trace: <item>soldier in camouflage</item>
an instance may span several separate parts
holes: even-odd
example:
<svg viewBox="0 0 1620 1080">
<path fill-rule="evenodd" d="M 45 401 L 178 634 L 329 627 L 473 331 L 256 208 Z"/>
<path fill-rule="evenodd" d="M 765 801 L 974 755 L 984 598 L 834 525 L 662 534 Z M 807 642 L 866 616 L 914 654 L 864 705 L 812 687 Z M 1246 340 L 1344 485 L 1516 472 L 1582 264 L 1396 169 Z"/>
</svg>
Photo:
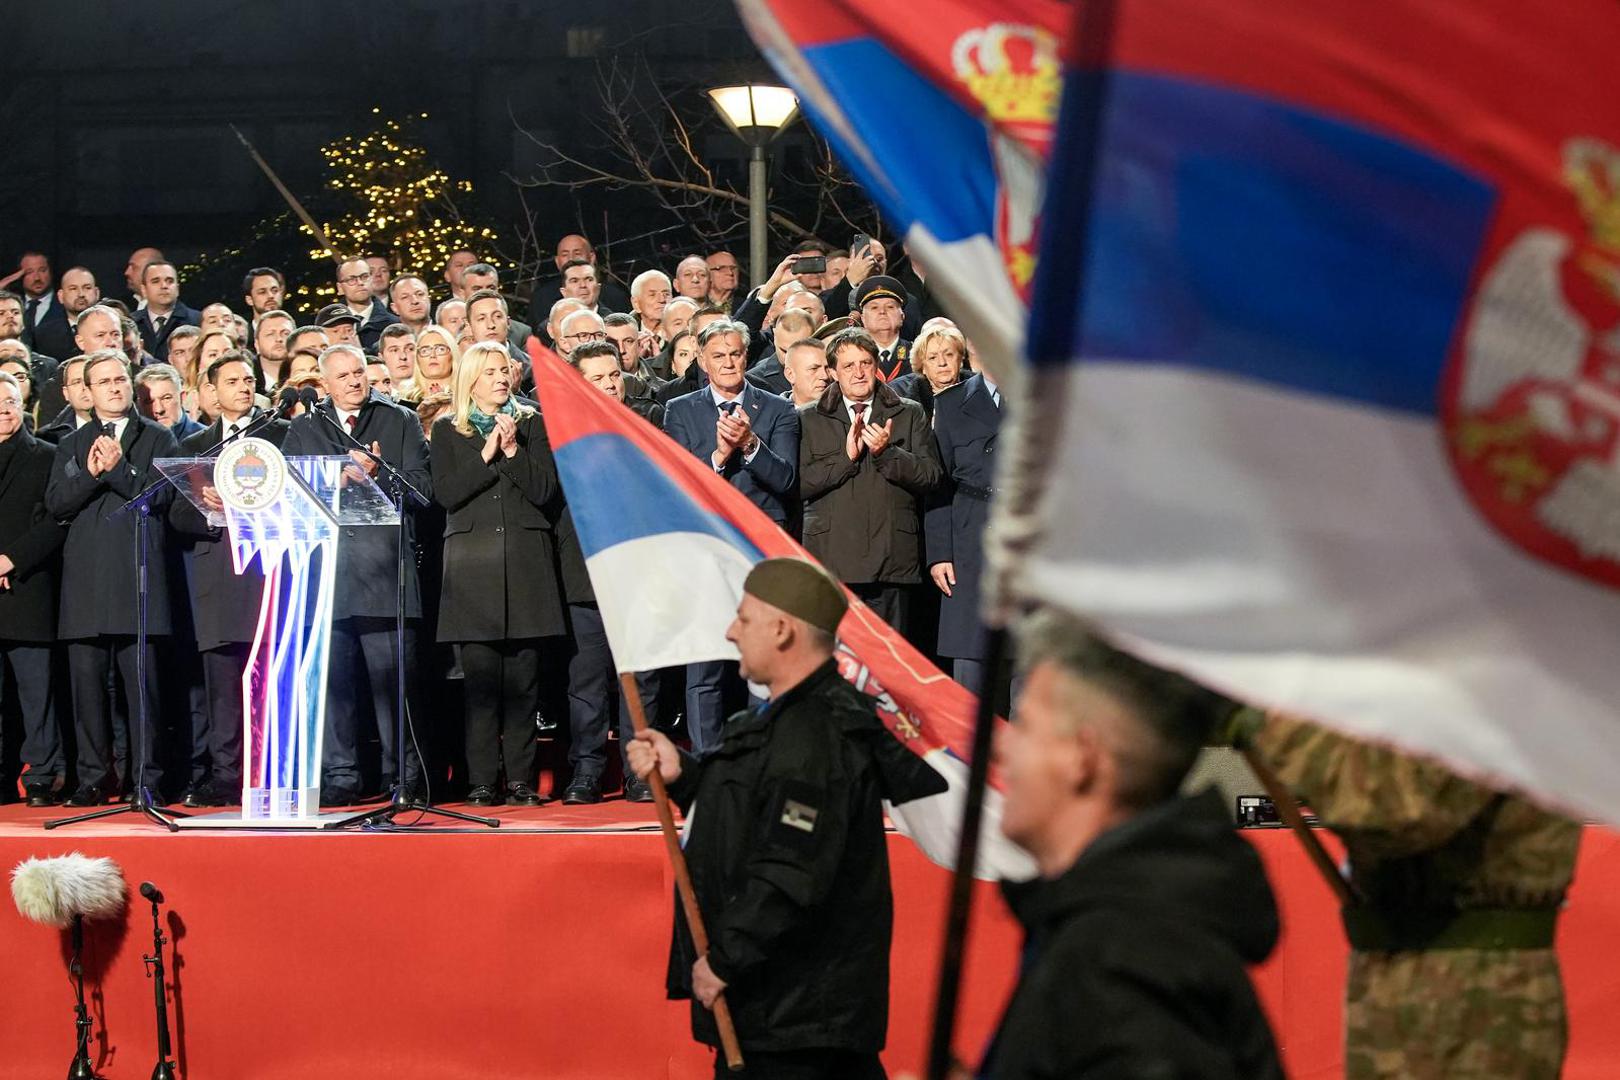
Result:
<svg viewBox="0 0 1620 1080">
<path fill-rule="evenodd" d="M 1345 842 L 1351 883 L 1362 901 L 1343 912 L 1351 952 L 1346 993 L 1346 1078 L 1539 1079 L 1559 1076 L 1567 1039 L 1565 1004 L 1554 940 L 1557 914 L 1572 876 L 1580 832 L 1578 824 L 1548 813 L 1523 800 L 1469 783 L 1432 763 L 1352 740 L 1305 722 L 1247 709 L 1237 712 L 1225 734 L 1236 746 L 1250 748 Z"/>
</svg>

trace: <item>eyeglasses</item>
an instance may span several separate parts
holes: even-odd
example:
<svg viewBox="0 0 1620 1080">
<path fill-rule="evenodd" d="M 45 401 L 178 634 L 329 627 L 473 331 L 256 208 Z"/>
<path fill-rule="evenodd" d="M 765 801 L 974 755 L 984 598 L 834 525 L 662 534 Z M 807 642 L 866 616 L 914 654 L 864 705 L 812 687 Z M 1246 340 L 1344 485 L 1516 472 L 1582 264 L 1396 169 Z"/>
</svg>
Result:
<svg viewBox="0 0 1620 1080">
<path fill-rule="evenodd" d="M 449 346 L 440 344 L 441 345 L 433 345 L 417 346 L 417 354 L 426 356 L 446 354 L 452 352 Z"/>
<path fill-rule="evenodd" d="M 722 272 L 736 272 L 739 268 L 739 264 L 734 263 L 730 264 L 714 264 L 707 267 L 711 273 Z"/>
<path fill-rule="evenodd" d="M 338 279 L 340 284 L 358 284 L 368 282 L 371 277 L 371 273 L 367 273 L 352 275 Z"/>
<path fill-rule="evenodd" d="M 567 340 L 582 343 L 589 341 L 606 341 L 607 337 L 605 333 L 601 331 L 592 331 L 563 335 L 564 340 Z"/>
</svg>

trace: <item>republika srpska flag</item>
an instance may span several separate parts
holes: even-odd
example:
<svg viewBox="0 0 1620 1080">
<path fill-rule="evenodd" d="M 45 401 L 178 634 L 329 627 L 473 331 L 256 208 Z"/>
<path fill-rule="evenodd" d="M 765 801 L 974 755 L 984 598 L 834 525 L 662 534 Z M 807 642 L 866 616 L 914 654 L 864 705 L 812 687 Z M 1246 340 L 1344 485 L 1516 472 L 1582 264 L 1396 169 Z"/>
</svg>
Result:
<svg viewBox="0 0 1620 1080">
<path fill-rule="evenodd" d="M 813 558 L 713 469 L 616 400 L 594 388 L 547 349 L 533 370 L 548 434 L 617 668 L 623 673 L 711 660 L 737 660 L 737 649 L 724 638 L 742 596 L 742 584 L 753 564 L 767 557 Z M 895 738 L 945 777 L 951 788 L 945 793 L 887 808 L 891 818 L 932 860 L 947 867 L 954 863 L 975 711 L 974 697 L 946 676 L 852 594 L 840 631 L 838 657 L 843 676 L 873 699 L 873 709 Z M 1000 795 L 993 789 L 987 794 L 977 873 L 983 877 L 1029 877 L 1034 870 L 1027 856 L 999 835 Z"/>
<path fill-rule="evenodd" d="M 1427 1 L 1126 0 L 1078 5 L 1091 37 L 1070 42 L 1070 69 L 1048 183 L 1030 329 L 1029 426 L 1051 440 L 1038 475 L 1040 541 L 1023 569 L 1025 589 L 1095 617 L 1143 653 L 1237 694 L 1424 754 L 1572 810 L 1620 823 L 1620 65 L 1620 6 L 1606 0 L 1431 2 Z"/>
</svg>

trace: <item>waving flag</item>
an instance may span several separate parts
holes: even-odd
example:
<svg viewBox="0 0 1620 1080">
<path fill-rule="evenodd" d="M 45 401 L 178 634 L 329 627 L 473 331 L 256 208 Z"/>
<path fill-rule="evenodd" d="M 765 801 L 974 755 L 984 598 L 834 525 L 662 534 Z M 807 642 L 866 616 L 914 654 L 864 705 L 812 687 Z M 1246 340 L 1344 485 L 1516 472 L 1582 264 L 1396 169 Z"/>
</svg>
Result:
<svg viewBox="0 0 1620 1080">
<path fill-rule="evenodd" d="M 1103 64 L 1070 72 L 1048 194 L 1030 340 L 1029 429 L 1048 440 L 1038 476 L 1040 543 L 1024 568 L 1026 589 L 1098 618 L 1148 655 L 1245 696 L 1423 753 L 1575 811 L 1620 822 L 1620 168 L 1619 7 L 1605 0 L 1530 5 L 1514 2 L 1152 0 L 1081 5 Z"/>
<path fill-rule="evenodd" d="M 592 387 L 548 350 L 533 370 L 550 440 L 617 667 L 622 673 L 708 660 L 737 660 L 738 653 L 724 635 L 736 612 L 747 572 L 761 559 L 786 555 L 812 561 L 811 556 L 714 470 L 618 402 Z M 875 712 L 895 738 L 941 773 L 951 785 L 947 793 L 888 808 L 892 820 L 933 860 L 948 867 L 954 859 L 976 700 L 945 675 L 850 593 L 850 608 L 840 628 L 838 658 L 844 677 L 873 698 Z M 1028 857 L 999 835 L 1000 794 L 990 793 L 980 847 L 978 876 L 1022 878 L 1034 873 Z"/>
<path fill-rule="evenodd" d="M 1026 299 L 1033 275 L 1036 222 L 1061 85 L 1058 45 L 1070 5 L 1059 0 L 932 0 L 916 3 L 871 4 L 845 0 L 737 0 L 754 41 L 798 95 L 801 108 L 903 235 L 934 287 L 1005 384 L 1012 385 L 1012 362 L 1022 346 Z"/>
</svg>

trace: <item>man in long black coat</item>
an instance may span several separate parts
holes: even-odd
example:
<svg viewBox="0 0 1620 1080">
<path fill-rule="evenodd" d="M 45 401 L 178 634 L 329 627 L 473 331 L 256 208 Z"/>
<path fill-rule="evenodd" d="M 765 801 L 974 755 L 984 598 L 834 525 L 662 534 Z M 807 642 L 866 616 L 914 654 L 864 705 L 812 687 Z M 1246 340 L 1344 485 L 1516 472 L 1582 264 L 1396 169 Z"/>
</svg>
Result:
<svg viewBox="0 0 1620 1080">
<path fill-rule="evenodd" d="M 1255 849 L 1237 835 L 1217 792 L 1184 798 L 1177 792 L 1203 741 L 1236 704 L 1110 647 L 1073 618 L 1045 611 L 1020 628 L 1020 659 L 1029 666 L 1016 717 L 997 748 L 1005 785 L 1001 830 L 1034 857 L 1040 876 L 1031 882 L 1004 886 L 1009 904 L 1027 932 L 1018 981 L 978 1075 L 995 1080 L 1143 1077 L 1282 1080 L 1274 1040 L 1245 969 L 1268 956 L 1278 937 L 1275 901 Z"/>
<path fill-rule="evenodd" d="M 953 678 L 976 695 L 985 688 L 985 635 L 979 613 L 980 582 L 983 568 L 983 535 L 988 519 L 995 478 L 996 449 L 1002 416 L 999 390 L 980 373 L 940 394 L 935 399 L 934 432 L 947 483 L 931 497 L 925 515 L 925 553 L 933 585 L 942 593 L 938 628 L 937 653 L 953 660 Z"/>
<path fill-rule="evenodd" d="M 162 759 L 158 744 L 158 667 L 153 640 L 148 641 L 144 656 L 138 656 L 140 579 L 137 556 L 138 529 L 145 529 L 148 559 L 145 595 L 149 640 L 168 636 L 171 626 L 164 518 L 172 490 L 159 489 L 153 497 L 150 516 L 119 509 L 159 478 L 153 460 L 178 456 L 179 447 L 168 428 L 139 415 L 134 406 L 133 384 L 121 352 L 99 351 L 86 358 L 83 374 L 92 394 L 93 418 L 59 442 L 46 495 L 47 512 L 70 524 L 64 552 L 57 637 L 67 642 L 77 736 L 79 789 L 69 801 L 73 805 L 99 805 L 111 791 L 114 775 L 127 788 L 140 781 L 155 798 L 161 797 Z M 110 713 L 107 686 L 111 668 L 116 668 L 128 714 L 129 735 L 134 742 L 133 763 L 138 763 L 145 747 L 144 781 L 132 776 L 132 755 L 119 730 L 127 719 Z"/>
<path fill-rule="evenodd" d="M 52 655 L 55 636 L 59 553 L 67 533 L 45 509 L 44 500 L 54 458 L 54 448 L 31 435 L 24 427 L 20 387 L 8 376 L 0 379 L 0 691 L 8 679 L 13 682 L 23 721 L 22 764 L 28 769 L 23 780 L 30 806 L 52 805 L 64 781 L 65 767 L 55 709 Z"/>
<path fill-rule="evenodd" d="M 170 505 L 169 519 L 179 539 L 190 547 L 189 584 L 195 641 L 200 652 L 207 700 L 201 729 L 192 732 L 189 786 L 184 803 L 196 807 L 231 805 L 239 801 L 242 786 L 243 678 L 251 645 L 257 634 L 265 572 L 258 557 L 239 574 L 235 570 L 231 540 L 225 528 L 211 525 L 190 499 L 177 495 Z M 250 362 L 239 353 L 234 358 L 217 360 L 205 374 L 218 395 L 220 419 L 181 442 L 182 456 L 217 455 L 224 444 L 247 434 L 281 446 L 289 429 L 286 421 L 261 417 L 254 405 L 255 382 Z M 220 509 L 217 493 L 209 486 L 196 493 L 212 510 Z"/>
<path fill-rule="evenodd" d="M 344 526 L 340 543 L 327 688 L 327 723 L 323 741 L 322 770 L 323 804 L 348 805 L 359 797 L 359 679 L 365 675 L 382 746 L 382 771 L 385 787 L 396 783 L 395 720 L 396 678 L 395 629 L 399 526 Z M 319 365 L 328 396 L 313 411 L 292 421 L 282 449 L 287 456 L 349 456 L 387 492 L 390 485 L 375 463 L 358 452 L 343 432 L 394 467 L 425 497 L 432 498 L 429 451 L 416 414 L 371 391 L 364 372 L 364 356 L 357 346 L 337 345 L 323 351 Z M 405 533 L 405 611 L 407 620 L 418 620 L 422 612 L 413 552 L 414 506 L 407 492 L 403 517 Z M 413 744 L 426 743 L 426 731 L 420 727 L 414 742 L 406 732 L 406 792 L 419 795 L 421 764 Z M 405 656 L 415 655 L 415 626 L 407 622 Z M 410 713 L 412 665 L 407 665 L 407 719 Z"/>
<path fill-rule="evenodd" d="M 835 334 L 827 343 L 826 356 L 834 380 L 818 403 L 801 409 L 800 492 L 804 501 L 803 544 L 817 560 L 848 586 L 893 628 L 905 634 L 909 592 L 921 579 L 921 502 L 939 483 L 943 475 L 933 436 L 920 404 L 902 399 L 876 378 L 877 345 L 867 333 L 854 327 Z"/>
<path fill-rule="evenodd" d="M 834 655 L 836 630 L 847 607 L 843 592 L 824 571 L 800 559 L 763 560 L 750 572 L 729 638 L 739 649 L 743 676 L 769 688 L 769 702 L 732 717 L 716 750 L 700 760 L 680 751 L 660 732 L 641 732 L 629 750 L 630 765 L 642 779 L 657 768 L 691 823 L 683 849 L 711 945 L 698 956 L 679 904 L 666 986 L 671 999 L 692 998 L 693 1037 L 713 1047 L 720 1044 L 711 1009 L 719 993 L 725 992 L 750 1075 L 859 1080 L 884 1076 L 878 1055 L 885 1043 L 893 908 L 881 800 L 900 803 L 945 790 L 945 779 L 898 743 L 877 719 L 873 701 L 841 677 Z M 724 1057 L 716 1060 L 716 1077 L 726 1076 Z"/>
</svg>

